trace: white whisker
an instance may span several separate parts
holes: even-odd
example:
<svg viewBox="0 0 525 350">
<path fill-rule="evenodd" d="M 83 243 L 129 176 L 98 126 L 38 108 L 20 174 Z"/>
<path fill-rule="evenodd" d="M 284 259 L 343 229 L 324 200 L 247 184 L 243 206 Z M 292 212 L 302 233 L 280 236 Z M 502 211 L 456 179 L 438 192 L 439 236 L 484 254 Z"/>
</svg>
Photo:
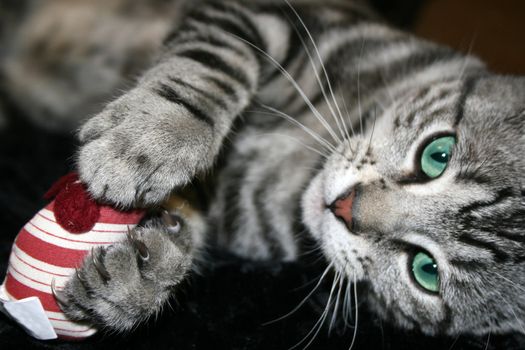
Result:
<svg viewBox="0 0 525 350">
<path fill-rule="evenodd" d="M 227 32 L 232 36 L 252 47 L 261 54 L 273 64 L 293 86 L 299 94 L 310 109 L 314 115 L 321 123 L 336 142 L 340 143 L 341 141 L 332 128 L 320 113 L 315 107 L 305 93 L 301 88 L 297 82 L 290 74 L 278 61 L 265 51 L 254 44 L 243 38 L 233 33 Z"/>
<path fill-rule="evenodd" d="M 316 140 L 322 145 L 332 152 L 337 152 L 336 148 L 332 144 L 315 132 L 309 128 L 305 126 L 294 118 L 285 113 L 270 106 L 265 105 L 261 103 L 261 106 L 270 111 L 297 125 Z"/>
<path fill-rule="evenodd" d="M 487 350 L 489 345 L 491 333 L 490 332 L 490 330 L 487 338 L 487 342 L 485 348 L 485 350 Z"/>
<path fill-rule="evenodd" d="M 349 122 L 350 130 L 352 134 L 352 136 L 355 136 L 355 131 L 353 127 L 353 123 L 351 117 L 346 103 L 346 99 L 344 96 L 342 87 L 340 86 L 339 88 L 340 92 L 340 96 L 343 102 L 343 106 L 346 116 L 346 118 Z M 348 128 L 346 128 L 346 130 L 348 137 L 348 143 L 350 147 L 350 136 L 348 133 Z"/>
<path fill-rule="evenodd" d="M 284 0 L 290 8 L 299 21 L 306 32 L 309 39 L 315 51 L 328 86 L 331 97 L 337 111 L 337 115 L 335 112 L 327 96 L 311 54 L 305 42 L 295 26 L 293 25 L 310 61 L 319 86 L 332 115 L 342 135 L 343 139 L 345 138 L 345 132 L 342 130 L 346 129 L 346 125 L 334 94 L 332 86 L 326 68 L 324 64 L 319 50 L 312 35 L 303 20 L 295 9 L 288 0 Z M 343 123 L 343 127 L 339 124 Z"/>
<path fill-rule="evenodd" d="M 339 277 L 339 279 L 337 283 L 339 286 L 338 292 L 336 296 L 336 300 L 332 315 L 331 321 L 330 321 L 328 334 L 330 335 L 336 320 L 337 314 L 339 309 L 341 293 L 344 280 L 343 274 L 341 273 Z"/>
<path fill-rule="evenodd" d="M 354 272 L 353 277 L 354 296 L 355 304 L 355 309 L 354 328 L 353 335 L 351 344 L 350 345 L 349 350 L 351 350 L 354 346 L 357 334 L 358 320 L 358 303 L 357 292 L 356 275 Z"/>
<path fill-rule="evenodd" d="M 517 284 L 513 281 L 500 274 L 496 272 L 494 273 L 497 275 L 508 282 L 522 291 L 525 292 L 525 288 Z"/>
<path fill-rule="evenodd" d="M 363 134 L 363 130 L 362 111 L 360 95 L 360 68 L 363 50 L 365 41 L 364 37 L 363 39 L 357 64 L 357 93 L 358 107 L 358 111 L 360 123 L 360 131 L 361 135 Z"/>
<path fill-rule="evenodd" d="M 351 315 L 351 302 L 350 304 L 351 298 L 351 284 L 348 280 L 345 288 L 345 292 L 343 304 L 343 319 L 345 324 L 345 328 L 348 328 L 350 323 L 349 322 Z"/>
<path fill-rule="evenodd" d="M 260 114 L 275 116 L 282 118 L 295 124 L 299 126 L 303 130 L 311 136 L 317 141 L 324 147 L 333 152 L 335 151 L 335 148 L 323 137 L 294 118 L 287 114 L 272 107 L 264 105 L 265 104 L 260 103 L 260 106 L 270 111 L 253 110 L 245 111 L 245 113 L 249 113 Z"/>
<path fill-rule="evenodd" d="M 325 158 L 329 158 L 329 155 L 317 149 L 306 144 L 297 138 L 286 134 L 273 132 L 275 133 L 259 133 L 256 135 L 261 136 L 266 135 L 284 137 L 289 139 L 301 145 L 307 149 L 312 151 L 316 153 Z"/>
<path fill-rule="evenodd" d="M 313 342 L 319 333 L 329 312 L 330 308 L 332 304 L 332 298 L 335 290 L 337 286 L 336 282 L 339 277 L 340 272 L 336 272 L 336 276 L 334 278 L 330 292 L 329 297 L 324 310 L 319 319 L 305 337 L 298 343 L 288 350 L 292 350 L 300 345 L 307 340 L 310 335 L 315 331 L 313 335 L 306 345 L 304 346 L 303 350 L 308 348 Z"/>
<path fill-rule="evenodd" d="M 332 263 L 327 266 L 327 267 L 317 283 L 312 290 L 296 307 L 286 314 L 276 319 L 263 323 L 263 327 L 264 326 L 274 323 L 283 319 L 291 315 L 297 311 L 313 294 L 319 287 L 326 276 L 334 264 Z"/>
</svg>

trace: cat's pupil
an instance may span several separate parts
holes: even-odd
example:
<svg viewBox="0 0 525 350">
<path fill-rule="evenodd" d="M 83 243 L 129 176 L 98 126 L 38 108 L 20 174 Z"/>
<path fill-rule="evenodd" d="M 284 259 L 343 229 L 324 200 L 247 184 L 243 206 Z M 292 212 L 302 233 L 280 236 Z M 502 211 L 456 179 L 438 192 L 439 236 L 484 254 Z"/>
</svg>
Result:
<svg viewBox="0 0 525 350">
<path fill-rule="evenodd" d="M 448 161 L 448 154 L 444 152 L 440 153 L 435 153 L 431 154 L 431 158 L 438 162 L 443 163 L 447 163 Z"/>
<path fill-rule="evenodd" d="M 422 270 L 427 273 L 432 275 L 436 275 L 437 273 L 437 264 L 432 264 L 426 264 L 421 267 Z"/>
</svg>

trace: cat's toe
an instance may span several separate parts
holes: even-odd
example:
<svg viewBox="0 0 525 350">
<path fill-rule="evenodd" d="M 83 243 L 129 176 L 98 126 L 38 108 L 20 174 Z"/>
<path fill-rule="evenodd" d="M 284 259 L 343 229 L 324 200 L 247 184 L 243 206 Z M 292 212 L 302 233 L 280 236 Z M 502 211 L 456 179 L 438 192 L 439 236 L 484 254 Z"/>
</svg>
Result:
<svg viewBox="0 0 525 350">
<path fill-rule="evenodd" d="M 125 241 L 106 247 L 97 247 L 85 259 L 82 266 L 69 280 L 62 291 L 56 291 L 56 299 L 65 314 L 74 320 L 87 320 L 96 325 L 119 331 L 127 331 L 157 312 L 170 295 L 172 287 L 178 285 L 191 266 L 191 256 L 183 243 L 173 237 L 173 231 L 158 222 L 149 226 L 130 230 Z"/>
</svg>

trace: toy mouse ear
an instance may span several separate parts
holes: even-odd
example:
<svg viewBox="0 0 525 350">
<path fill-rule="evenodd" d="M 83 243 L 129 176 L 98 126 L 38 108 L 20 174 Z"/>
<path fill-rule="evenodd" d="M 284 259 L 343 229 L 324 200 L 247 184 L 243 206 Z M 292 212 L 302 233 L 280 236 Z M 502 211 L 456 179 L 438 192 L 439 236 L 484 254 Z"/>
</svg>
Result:
<svg viewBox="0 0 525 350">
<path fill-rule="evenodd" d="M 90 231 L 98 221 L 100 216 L 100 208 L 94 200 L 92 199 L 82 183 L 78 182 L 66 186 L 67 188 L 59 192 L 55 199 L 54 208 L 54 213 L 58 224 L 70 233 L 82 233 Z"/>
</svg>

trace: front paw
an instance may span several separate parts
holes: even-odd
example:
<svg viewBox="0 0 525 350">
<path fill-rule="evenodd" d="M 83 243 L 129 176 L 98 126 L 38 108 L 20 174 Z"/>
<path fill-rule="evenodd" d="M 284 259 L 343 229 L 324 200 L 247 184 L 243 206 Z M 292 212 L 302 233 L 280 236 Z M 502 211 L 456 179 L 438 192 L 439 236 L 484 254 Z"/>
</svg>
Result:
<svg viewBox="0 0 525 350">
<path fill-rule="evenodd" d="M 131 231 L 126 241 L 106 247 L 99 247 L 86 257 L 82 267 L 72 277 L 61 291 L 54 291 L 56 300 L 69 319 L 91 323 L 99 327 L 117 331 L 128 331 L 144 320 L 158 312 L 169 297 L 173 288 L 180 283 L 190 268 L 192 263 L 188 228 L 178 219 L 164 220 L 171 226 L 166 226 L 159 223 Z"/>
<path fill-rule="evenodd" d="M 87 122 L 80 130 L 79 137 L 82 145 L 79 152 L 78 165 L 81 180 L 87 185 L 90 192 L 96 199 L 112 203 L 122 207 L 154 205 L 162 202 L 174 188 L 182 186 L 190 182 L 197 172 L 206 169 L 210 161 L 208 158 L 212 132 L 207 124 L 193 117 L 184 106 L 165 99 L 152 89 L 142 88 L 135 88 L 109 105 L 104 111 Z"/>
</svg>

